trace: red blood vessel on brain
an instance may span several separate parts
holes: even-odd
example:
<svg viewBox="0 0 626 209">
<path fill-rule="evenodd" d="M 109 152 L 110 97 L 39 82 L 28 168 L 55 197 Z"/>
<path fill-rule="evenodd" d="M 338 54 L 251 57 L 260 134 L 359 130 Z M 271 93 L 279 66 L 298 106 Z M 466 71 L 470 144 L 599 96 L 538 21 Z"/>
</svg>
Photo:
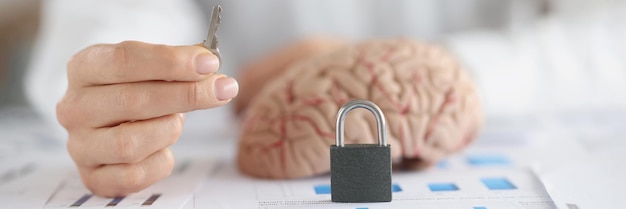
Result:
<svg viewBox="0 0 626 209">
<path fill-rule="evenodd" d="M 253 176 L 267 178 L 296 178 L 328 173 L 330 168 L 329 146 L 335 142 L 335 126 L 337 110 L 345 103 L 353 99 L 366 99 L 374 102 L 382 109 L 387 119 L 387 139 L 391 145 L 393 163 L 407 169 L 420 169 L 429 167 L 445 156 L 463 148 L 475 138 L 482 124 L 482 113 L 477 92 L 468 73 L 447 51 L 435 46 L 409 39 L 369 40 L 359 44 L 348 45 L 330 53 L 308 58 L 290 66 L 288 70 L 263 88 L 248 106 L 240 139 L 237 160 L 240 171 Z M 377 143 L 376 123 L 372 114 L 365 109 L 356 109 L 348 114 L 345 124 L 345 143 Z"/>
</svg>

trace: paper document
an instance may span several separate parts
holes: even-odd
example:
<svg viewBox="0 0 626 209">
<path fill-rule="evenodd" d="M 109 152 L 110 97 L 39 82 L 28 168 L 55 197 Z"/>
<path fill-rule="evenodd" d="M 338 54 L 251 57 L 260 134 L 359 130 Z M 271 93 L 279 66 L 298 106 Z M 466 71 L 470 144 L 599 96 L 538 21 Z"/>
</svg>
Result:
<svg viewBox="0 0 626 209">
<path fill-rule="evenodd" d="M 611 149 L 607 149 L 600 153 L 596 153 L 583 156 L 572 156 L 571 162 L 555 165 L 549 169 L 545 169 L 537 171 L 538 175 L 557 206 L 561 209 L 621 209 L 626 208 L 626 191 L 622 188 L 626 188 L 626 166 L 622 162 L 626 157 L 626 142 L 620 146 L 616 146 Z"/>
<path fill-rule="evenodd" d="M 4 205 L 0 208 L 23 209 L 41 208 L 48 199 L 49 196 L 58 186 L 60 178 L 67 173 L 66 171 L 58 168 L 47 167 L 40 164 L 30 163 L 19 164 L 11 169 L 3 170 L 0 177 L 0 201 Z"/>
<path fill-rule="evenodd" d="M 158 208 L 169 209 L 182 208 L 187 202 L 191 200 L 194 192 L 202 184 L 204 180 L 215 167 L 216 163 L 216 159 L 206 159 L 202 160 L 190 159 L 178 159 L 175 168 L 170 176 L 139 192 L 124 197 L 108 198 L 104 198 L 93 195 L 82 183 L 77 173 L 68 176 L 46 204 L 44 209 L 69 208 L 110 208 L 108 209 L 122 208 L 126 209 L 133 208 L 141 208 L 145 209 L 152 208 Z"/>
<path fill-rule="evenodd" d="M 253 208 L 266 209 L 289 208 L 344 208 L 348 209 L 405 208 L 418 208 L 422 209 L 437 208 L 502 209 L 553 209 L 555 206 L 543 187 L 530 170 L 515 166 L 513 160 L 504 155 L 486 153 L 481 155 L 459 156 L 443 161 L 432 170 L 421 172 L 404 172 L 394 171 L 392 178 L 393 201 L 386 203 L 331 203 L 330 177 L 328 175 L 311 178 L 294 180 L 271 180 L 257 179 L 245 176 L 238 172 L 232 163 L 223 163 L 213 177 L 208 181 L 206 186 L 195 194 L 195 208 Z"/>
</svg>

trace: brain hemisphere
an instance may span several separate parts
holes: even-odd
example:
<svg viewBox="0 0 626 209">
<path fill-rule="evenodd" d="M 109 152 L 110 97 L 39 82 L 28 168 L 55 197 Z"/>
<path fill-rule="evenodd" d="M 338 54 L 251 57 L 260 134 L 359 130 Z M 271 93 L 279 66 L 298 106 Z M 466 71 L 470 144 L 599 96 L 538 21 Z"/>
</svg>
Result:
<svg viewBox="0 0 626 209">
<path fill-rule="evenodd" d="M 265 86 L 249 105 L 242 130 L 237 160 L 239 168 L 245 173 L 263 178 L 295 178 L 327 173 L 330 167 L 329 146 L 335 142 L 334 130 L 337 111 L 346 102 L 353 99 L 369 99 L 381 107 L 387 119 L 387 139 L 392 147 L 392 159 L 406 168 L 426 168 L 447 154 L 458 151 L 474 139 L 482 123 L 482 115 L 477 94 L 469 76 L 447 52 L 434 46 L 408 39 L 391 39 L 387 40 L 373 40 L 349 46 L 337 51 L 304 60 L 292 66 L 280 77 Z M 365 110 L 358 109 L 348 113 L 345 136 L 346 143 L 377 143 L 377 131 L 373 115 Z"/>
</svg>

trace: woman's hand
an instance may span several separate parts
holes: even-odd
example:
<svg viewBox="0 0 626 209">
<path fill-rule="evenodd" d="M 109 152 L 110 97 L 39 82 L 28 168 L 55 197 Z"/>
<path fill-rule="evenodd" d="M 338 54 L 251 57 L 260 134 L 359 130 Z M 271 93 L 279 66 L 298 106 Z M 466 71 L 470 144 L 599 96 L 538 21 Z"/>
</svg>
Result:
<svg viewBox="0 0 626 209">
<path fill-rule="evenodd" d="M 205 109 L 225 105 L 238 94 L 238 81 L 218 73 L 219 62 L 211 52 L 201 46 L 166 46 L 130 41 L 117 44 L 94 45 L 76 54 L 67 65 L 68 87 L 66 94 L 57 106 L 57 115 L 59 122 L 69 131 L 68 151 L 75 162 L 85 185 L 95 194 L 109 197 L 120 196 L 139 191 L 170 175 L 174 164 L 173 156 L 168 147 L 176 142 L 182 131 L 184 118 L 182 113 L 199 109 Z"/>
</svg>

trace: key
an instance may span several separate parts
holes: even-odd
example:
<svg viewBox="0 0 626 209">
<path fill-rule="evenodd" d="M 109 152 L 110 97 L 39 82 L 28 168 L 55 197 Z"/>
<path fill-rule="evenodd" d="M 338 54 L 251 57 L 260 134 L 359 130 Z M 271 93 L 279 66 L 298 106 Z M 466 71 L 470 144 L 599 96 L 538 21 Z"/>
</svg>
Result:
<svg viewBox="0 0 626 209">
<path fill-rule="evenodd" d="M 212 53 L 216 55 L 221 64 L 221 55 L 218 48 L 219 42 L 217 39 L 217 35 L 216 33 L 218 29 L 219 25 L 221 21 L 221 17 L 222 7 L 219 5 L 213 7 L 208 34 L 206 39 L 203 44 L 205 48 L 209 49 Z"/>
</svg>

